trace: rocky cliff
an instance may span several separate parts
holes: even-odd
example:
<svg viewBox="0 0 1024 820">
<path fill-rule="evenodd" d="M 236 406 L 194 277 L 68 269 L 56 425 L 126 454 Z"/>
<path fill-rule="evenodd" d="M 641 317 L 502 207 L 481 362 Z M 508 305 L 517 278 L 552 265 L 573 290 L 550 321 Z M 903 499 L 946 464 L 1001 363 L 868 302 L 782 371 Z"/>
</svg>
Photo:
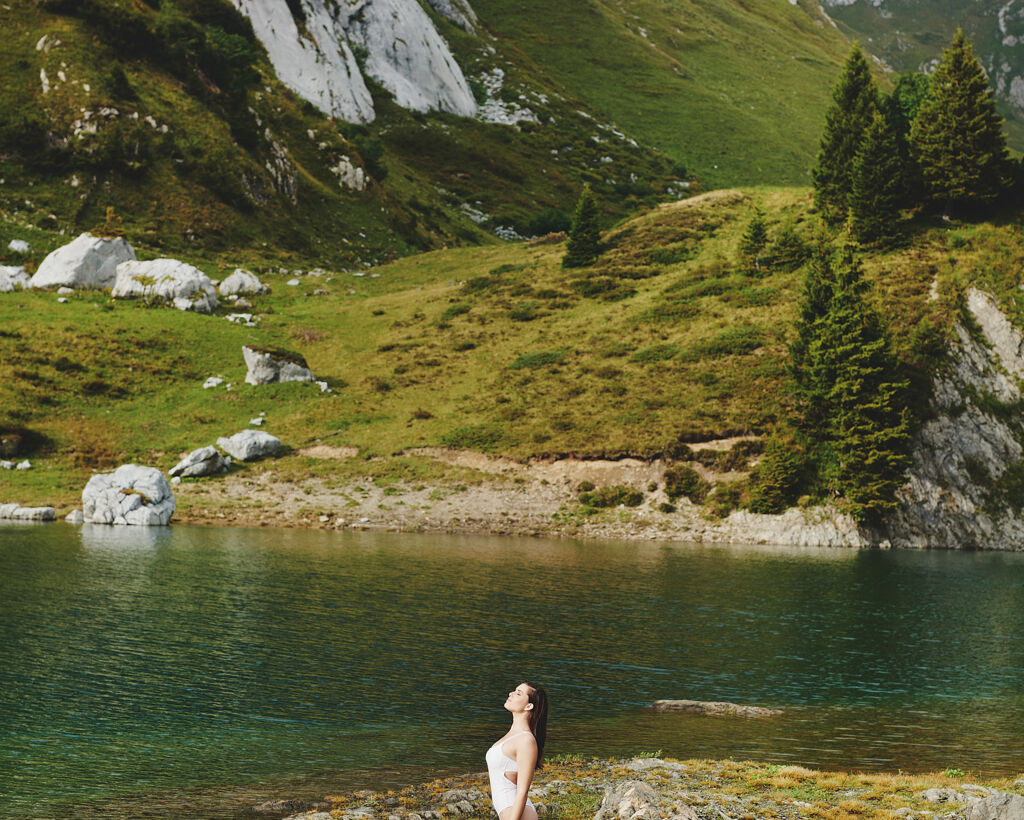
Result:
<svg viewBox="0 0 1024 820">
<path fill-rule="evenodd" d="M 302 97 L 330 115 L 351 122 L 371 122 L 375 116 L 373 103 L 363 72 L 390 92 L 400 106 L 417 111 L 437 110 L 472 117 L 478 108 L 462 71 L 449 48 L 418 0 L 293 0 L 231 0 L 239 11 L 249 18 L 280 79 Z M 466 0 L 432 0 L 431 5 L 438 13 L 470 31 L 475 30 L 476 16 Z"/>
<path fill-rule="evenodd" d="M 967 291 L 965 320 L 957 324 L 946 364 L 934 375 L 930 417 L 925 421 L 915 437 L 909 482 L 901 489 L 898 509 L 889 522 L 889 538 L 894 546 L 1018 549 L 1024 546 L 1024 521 L 1020 509 L 1024 500 L 1023 423 L 1019 410 L 1022 400 L 1021 381 L 1024 377 L 1024 340 L 990 294 L 973 287 Z"/>
</svg>

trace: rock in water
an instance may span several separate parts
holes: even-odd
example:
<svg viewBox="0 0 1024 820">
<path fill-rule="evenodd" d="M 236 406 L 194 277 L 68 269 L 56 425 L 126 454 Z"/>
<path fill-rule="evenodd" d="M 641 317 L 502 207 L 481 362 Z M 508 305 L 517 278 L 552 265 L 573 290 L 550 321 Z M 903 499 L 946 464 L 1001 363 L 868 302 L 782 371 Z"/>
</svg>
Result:
<svg viewBox="0 0 1024 820">
<path fill-rule="evenodd" d="M 212 446 L 208 446 L 192 451 L 168 472 L 169 476 L 197 477 L 210 475 L 226 471 L 230 463 Z"/>
<path fill-rule="evenodd" d="M 247 384 L 258 385 L 280 382 L 313 382 L 317 380 L 300 354 L 285 350 L 242 346 L 243 354 L 248 370 L 245 380 Z"/>
<path fill-rule="evenodd" d="M 267 292 L 267 288 L 253 273 L 238 268 L 217 287 L 221 296 L 226 296 L 234 294 L 262 294 Z"/>
<path fill-rule="evenodd" d="M 54 507 L 23 507 L 17 504 L 0 504 L 0 519 L 24 521 L 33 521 L 40 522 L 56 520 L 56 513 Z"/>
<path fill-rule="evenodd" d="M 76 509 L 71 511 L 65 518 L 65 520 L 68 524 L 75 525 L 80 525 L 84 523 L 84 516 L 82 512 Z"/>
<path fill-rule="evenodd" d="M 176 505 L 170 485 L 161 472 L 155 468 L 130 464 L 118 467 L 114 472 L 95 475 L 90 479 L 82 493 L 83 513 L 86 522 L 102 524 L 135 525 L 166 525 L 174 512 Z"/>
<path fill-rule="evenodd" d="M 32 288 L 43 288 L 64 286 L 83 289 L 99 289 L 112 286 L 115 282 L 117 265 L 136 259 L 134 251 L 126 239 L 115 237 L 97 237 L 85 232 L 68 244 L 50 253 L 43 261 L 29 283 Z"/>
<path fill-rule="evenodd" d="M 178 260 L 163 258 L 150 261 L 128 261 L 117 266 L 116 279 L 112 293 L 115 298 L 138 298 L 155 299 L 169 303 L 179 310 L 190 310 L 201 313 L 210 313 L 218 304 L 216 292 L 210 279 L 203 272 L 192 266 Z"/>
<path fill-rule="evenodd" d="M 266 432 L 253 430 L 244 430 L 230 437 L 222 437 L 217 439 L 217 445 L 234 458 L 241 461 L 251 461 L 278 455 L 282 451 L 283 446 L 280 440 Z"/>
<path fill-rule="evenodd" d="M 726 702 L 708 702 L 689 700 L 659 700 L 654 702 L 653 707 L 656 712 L 694 712 L 717 715 L 734 715 L 748 717 L 754 717 L 773 716 L 782 714 L 781 710 L 772 709 L 763 707 L 738 704 Z"/>
</svg>

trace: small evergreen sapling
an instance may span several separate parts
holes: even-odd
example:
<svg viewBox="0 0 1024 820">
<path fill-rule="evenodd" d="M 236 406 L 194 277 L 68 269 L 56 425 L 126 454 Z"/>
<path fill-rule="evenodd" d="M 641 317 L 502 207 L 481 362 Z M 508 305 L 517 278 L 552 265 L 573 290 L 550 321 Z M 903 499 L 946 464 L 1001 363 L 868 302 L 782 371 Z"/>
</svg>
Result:
<svg viewBox="0 0 1024 820">
<path fill-rule="evenodd" d="M 600 234 L 598 223 L 598 210 L 590 191 L 589 185 L 585 185 L 575 210 L 567 244 L 567 249 L 562 261 L 562 267 L 567 268 L 583 267 L 593 263 L 601 253 Z"/>
<path fill-rule="evenodd" d="M 741 239 L 739 247 L 744 269 L 751 273 L 761 274 L 764 262 L 765 251 L 768 241 L 768 236 L 764 213 L 760 208 L 755 208 L 753 215 Z"/>
</svg>

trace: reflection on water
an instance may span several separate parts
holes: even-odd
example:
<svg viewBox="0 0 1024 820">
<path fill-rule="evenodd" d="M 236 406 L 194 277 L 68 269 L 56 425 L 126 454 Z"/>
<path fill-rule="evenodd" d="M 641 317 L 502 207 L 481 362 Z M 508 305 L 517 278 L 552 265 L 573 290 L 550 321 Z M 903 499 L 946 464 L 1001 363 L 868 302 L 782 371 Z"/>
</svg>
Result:
<svg viewBox="0 0 1024 820">
<path fill-rule="evenodd" d="M 482 750 L 505 728 L 501 705 L 509 687 L 524 675 L 544 682 L 553 694 L 550 753 L 626 754 L 659 749 L 672 756 L 749 758 L 832 767 L 919 770 L 956 766 L 979 773 L 1015 773 L 1023 769 L 1020 718 L 1024 695 L 1024 555 L 800 550 L 237 529 L 70 527 L 0 528 L 0 817 L 39 815 L 70 801 L 98 816 L 130 816 L 143 795 L 162 795 L 154 805 L 203 805 L 203 816 L 228 815 L 245 801 L 305 789 L 312 793 L 482 767 Z M 786 714 L 768 721 L 653 714 L 644 707 L 665 696 L 782 706 Z"/>
</svg>

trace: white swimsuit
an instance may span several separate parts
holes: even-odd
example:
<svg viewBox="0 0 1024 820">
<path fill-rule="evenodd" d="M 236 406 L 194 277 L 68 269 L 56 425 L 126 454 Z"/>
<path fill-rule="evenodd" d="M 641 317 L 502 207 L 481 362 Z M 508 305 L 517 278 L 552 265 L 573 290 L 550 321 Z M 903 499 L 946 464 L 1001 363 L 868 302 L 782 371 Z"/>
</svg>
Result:
<svg viewBox="0 0 1024 820">
<path fill-rule="evenodd" d="M 513 738 L 529 732 L 523 731 L 510 736 L 489 748 L 485 756 L 491 786 L 492 800 L 495 810 L 499 814 L 514 804 L 518 785 L 505 776 L 507 772 L 517 772 L 517 763 L 502 752 L 504 743 Z M 526 805 L 533 808 L 532 802 L 527 798 Z"/>
</svg>

